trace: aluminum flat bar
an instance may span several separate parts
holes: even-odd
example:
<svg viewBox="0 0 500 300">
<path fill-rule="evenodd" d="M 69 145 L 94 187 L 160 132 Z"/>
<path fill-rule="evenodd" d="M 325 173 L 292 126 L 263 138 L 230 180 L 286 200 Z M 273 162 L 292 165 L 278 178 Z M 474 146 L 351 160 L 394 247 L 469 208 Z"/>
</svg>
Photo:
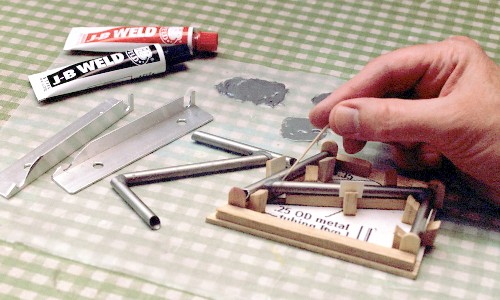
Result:
<svg viewBox="0 0 500 300">
<path fill-rule="evenodd" d="M 112 99 L 108 99 L 63 129 L 0 173 L 0 195 L 6 198 L 10 198 L 30 183 L 78 149 L 102 132 L 110 126 L 133 110 L 133 97 L 130 95 L 127 103 L 120 100 Z"/>
<path fill-rule="evenodd" d="M 60 186 L 69 193 L 75 193 L 135 161 L 149 154 L 213 120 L 211 115 L 195 105 L 192 93 L 189 105 L 184 106 L 184 98 L 179 98 L 116 130 L 91 142 L 78 154 L 70 165 L 59 167 L 53 175 L 53 180 Z"/>
</svg>

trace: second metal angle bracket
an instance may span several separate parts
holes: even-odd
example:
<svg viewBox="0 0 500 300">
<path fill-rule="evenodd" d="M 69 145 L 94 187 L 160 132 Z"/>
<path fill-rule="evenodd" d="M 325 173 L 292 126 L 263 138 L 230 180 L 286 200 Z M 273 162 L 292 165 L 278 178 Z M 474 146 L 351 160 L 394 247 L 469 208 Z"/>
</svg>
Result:
<svg viewBox="0 0 500 300">
<path fill-rule="evenodd" d="M 73 194 L 83 189 L 129 164 L 149 154 L 213 120 L 213 116 L 196 106 L 194 90 L 188 96 L 179 98 L 136 120 L 91 142 L 78 154 L 70 165 L 59 167 L 53 175 L 53 180 L 67 192 Z"/>
<path fill-rule="evenodd" d="M 0 173 L 0 195 L 6 198 L 11 197 L 65 158 L 106 129 L 133 110 L 133 98 L 130 94 L 127 104 L 123 101 L 114 99 L 108 99 L 60 131 Z"/>
</svg>

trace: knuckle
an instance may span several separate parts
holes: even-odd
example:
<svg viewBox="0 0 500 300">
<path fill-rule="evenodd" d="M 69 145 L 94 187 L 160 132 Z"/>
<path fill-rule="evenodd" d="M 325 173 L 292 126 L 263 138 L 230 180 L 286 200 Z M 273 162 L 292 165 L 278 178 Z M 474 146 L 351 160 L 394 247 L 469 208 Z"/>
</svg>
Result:
<svg viewBox="0 0 500 300">
<path fill-rule="evenodd" d="M 466 36 L 452 36 L 445 40 L 445 42 L 455 49 L 463 49 L 476 50 L 481 49 L 481 47 L 478 42 L 477 42 L 471 38 Z"/>
</svg>

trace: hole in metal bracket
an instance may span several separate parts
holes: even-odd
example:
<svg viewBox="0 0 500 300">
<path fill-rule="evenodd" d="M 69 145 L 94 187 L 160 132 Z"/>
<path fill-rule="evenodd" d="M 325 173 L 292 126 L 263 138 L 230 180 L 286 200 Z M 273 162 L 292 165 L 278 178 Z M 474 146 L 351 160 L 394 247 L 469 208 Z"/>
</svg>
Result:
<svg viewBox="0 0 500 300">
<path fill-rule="evenodd" d="M 187 124 L 187 120 L 182 118 L 177 120 L 177 124 L 183 126 Z"/>
<path fill-rule="evenodd" d="M 101 162 L 96 162 L 93 164 L 93 168 L 98 169 L 100 169 L 104 167 L 104 164 Z"/>
</svg>

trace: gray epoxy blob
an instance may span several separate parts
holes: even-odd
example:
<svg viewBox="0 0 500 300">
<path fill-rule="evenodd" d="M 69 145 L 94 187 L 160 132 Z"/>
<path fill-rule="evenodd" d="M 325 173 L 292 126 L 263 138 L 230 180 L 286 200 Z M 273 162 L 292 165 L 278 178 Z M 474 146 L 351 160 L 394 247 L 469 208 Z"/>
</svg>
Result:
<svg viewBox="0 0 500 300">
<path fill-rule="evenodd" d="M 273 82 L 255 78 L 247 79 L 240 77 L 235 77 L 224 81 L 216 85 L 218 92 L 229 97 L 245 101 L 250 101 L 257 105 L 263 104 L 274 107 L 283 101 L 288 90 L 284 84 L 277 82 Z"/>
<path fill-rule="evenodd" d="M 322 129 L 315 128 L 310 122 L 308 118 L 287 117 L 282 121 L 281 132 L 282 137 L 288 139 L 295 141 L 312 141 L 319 133 Z M 325 137 L 327 133 L 325 133 L 319 138 L 321 139 Z"/>
</svg>

